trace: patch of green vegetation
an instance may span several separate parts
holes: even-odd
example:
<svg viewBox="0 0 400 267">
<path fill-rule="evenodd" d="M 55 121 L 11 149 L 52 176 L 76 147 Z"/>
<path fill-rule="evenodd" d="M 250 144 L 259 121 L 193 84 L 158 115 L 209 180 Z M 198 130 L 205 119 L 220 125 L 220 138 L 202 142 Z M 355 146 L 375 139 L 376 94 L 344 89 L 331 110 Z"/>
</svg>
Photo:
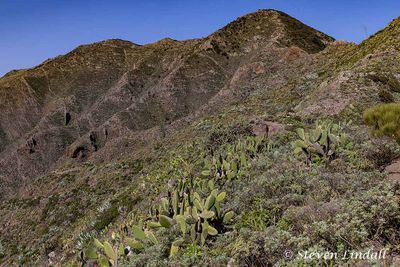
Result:
<svg viewBox="0 0 400 267">
<path fill-rule="evenodd" d="M 271 225 L 272 221 L 272 214 L 267 210 L 262 208 L 258 210 L 253 210 L 242 215 L 241 220 L 241 224 L 240 222 L 239 228 L 246 227 L 253 229 L 262 231 L 267 229 L 267 227 Z"/>
<path fill-rule="evenodd" d="M 101 231 L 117 218 L 119 214 L 118 211 L 118 207 L 116 206 L 112 206 L 101 213 L 100 218 L 97 219 L 94 224 L 94 228 L 98 231 Z"/>
<path fill-rule="evenodd" d="M 391 104 L 382 104 L 367 110 L 364 114 L 364 119 L 366 124 L 371 127 L 372 134 L 376 136 L 387 136 L 394 139 L 400 144 L 400 123 L 399 125 L 400 117 L 400 104 L 393 103 Z"/>
<path fill-rule="evenodd" d="M 184 254 L 185 257 L 193 258 L 194 257 L 202 256 L 203 253 L 202 252 L 201 248 L 195 244 L 191 244 L 187 246 L 185 251 Z"/>
</svg>

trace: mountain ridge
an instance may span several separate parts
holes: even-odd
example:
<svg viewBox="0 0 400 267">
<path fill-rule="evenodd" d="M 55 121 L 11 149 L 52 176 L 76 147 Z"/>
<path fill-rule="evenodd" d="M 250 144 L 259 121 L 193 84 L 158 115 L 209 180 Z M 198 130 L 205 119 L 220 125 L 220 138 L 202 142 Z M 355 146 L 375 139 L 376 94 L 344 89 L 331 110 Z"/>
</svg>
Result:
<svg viewBox="0 0 400 267">
<path fill-rule="evenodd" d="M 318 32 L 312 37 L 313 30 L 294 19 L 289 19 L 288 15 L 274 11 L 260 11 L 243 17 L 203 39 L 174 42 L 168 39 L 163 41 L 141 46 L 122 40 L 107 40 L 87 45 L 82 45 L 63 56 L 48 61 L 34 68 L 15 73 L 0 80 L 1 99 L 14 100 L 13 104 L 0 103 L 3 108 L 2 132 L 5 139 L 0 146 L 0 152 L 9 145 L 11 140 L 26 139 L 17 142 L 19 151 L 23 151 L 24 143 L 33 138 L 37 144 L 41 144 L 38 139 L 44 137 L 39 127 L 50 132 L 51 118 L 39 119 L 43 113 L 49 112 L 60 118 L 59 112 L 71 115 L 76 106 L 68 108 L 78 97 L 82 108 L 94 104 L 95 84 L 86 84 L 85 80 L 93 79 L 97 76 L 110 76 L 100 83 L 101 91 L 117 86 L 117 91 L 127 87 L 131 98 L 143 99 L 155 94 L 154 90 L 162 90 L 157 94 L 155 105 L 165 105 L 160 109 L 171 113 L 172 120 L 177 116 L 184 116 L 188 111 L 197 109 L 199 98 L 195 95 L 208 93 L 194 90 L 191 96 L 186 96 L 178 91 L 172 91 L 166 95 L 162 91 L 174 89 L 170 87 L 176 82 L 181 86 L 180 77 L 190 75 L 186 70 L 190 72 L 203 68 L 209 77 L 208 88 L 223 88 L 221 82 L 227 79 L 240 64 L 241 58 L 254 51 L 262 51 L 261 47 L 254 47 L 254 38 L 263 38 L 256 41 L 257 45 L 264 43 L 274 45 L 275 39 L 279 42 L 285 35 L 280 21 L 283 17 L 298 29 L 304 29 L 306 38 L 322 38 L 319 43 L 310 42 L 310 52 L 323 49 L 326 42 L 334 40 Z M 121 109 L 114 118 L 118 121 L 100 122 L 101 118 L 93 118 L 94 112 L 106 113 L 107 108 L 100 108 L 92 113 L 91 118 L 81 117 L 75 133 L 70 127 L 59 127 L 51 134 L 66 135 L 62 147 L 70 143 L 71 138 L 81 139 L 82 129 L 88 127 L 80 124 L 84 121 L 88 122 L 94 130 L 104 132 L 106 127 L 98 129 L 101 124 L 117 123 L 117 128 L 127 120 L 132 121 L 130 114 L 113 104 L 115 110 Z M 73 156 L 81 149 L 92 146 L 85 141 L 85 145 L 76 144 L 62 155 L 58 148 L 48 148 L 46 144 L 51 140 L 46 140 L 41 149 L 55 158 Z M 31 159 L 22 157 L 22 161 L 28 164 L 29 173 L 41 169 L 38 174 L 54 164 L 42 153 L 43 166 L 34 170 L 30 169 Z M 29 101 L 29 118 L 21 122 L 18 127 L 12 124 L 21 118 L 21 114 L 12 116 L 14 108 L 21 106 L 20 112 L 28 114 L 24 102 Z M 278 46 L 288 47 L 297 44 L 302 46 L 297 37 L 289 38 L 287 42 Z M 137 95 L 131 90 L 137 86 L 150 89 L 143 96 Z M 147 123 L 127 126 L 131 129 L 153 127 L 155 123 Z M 111 94 L 101 105 L 107 102 L 124 101 L 120 91 L 117 101 Z M 187 103 L 175 110 L 170 109 L 174 106 L 179 106 L 176 97 L 183 97 Z M 162 59 L 170 63 L 160 69 L 152 63 Z M 155 112 L 149 121 L 160 115 L 152 105 L 150 114 Z M 15 170 L 20 170 L 15 165 L 16 160 L 12 160 L 13 164 L 3 163 Z M 144 76 L 150 75 L 156 83 L 142 80 Z M 51 95 L 61 98 L 52 104 Z M 30 175 L 17 172 L 17 176 L 26 178 Z M 74 93 L 69 92 L 70 83 L 73 83 Z M 7 93 L 7 89 L 14 86 L 18 88 Z M 297 36 L 295 32 L 287 32 L 288 36 Z M 11 129 L 7 131 L 3 124 L 9 124 Z M 197 83 L 196 87 L 205 89 L 204 85 Z M 176 104 L 161 104 L 173 100 Z M 208 69 L 210 65 L 214 69 L 211 74 Z M 154 77 L 154 71 L 159 72 L 158 77 Z M 168 94 L 177 94 L 172 99 Z M 112 119 L 110 111 L 107 120 Z M 18 153 L 12 157 L 20 158 Z M 254 32 L 252 26 L 257 25 Z M 91 135 L 87 129 L 86 135 Z M 14 171 L 10 170 L 8 176 Z M 35 135 L 43 136 L 34 138 Z"/>
<path fill-rule="evenodd" d="M 118 39 L 107 39 L 92 43 L 79 46 L 73 49 L 69 52 L 64 55 L 59 55 L 55 57 L 46 60 L 38 65 L 31 68 L 27 68 L 18 70 L 12 70 L 7 73 L 2 77 L 9 76 L 13 73 L 20 71 L 31 70 L 41 66 L 46 63 L 53 60 L 67 55 L 74 52 L 78 49 L 86 47 L 93 47 L 99 45 L 105 44 L 116 45 L 118 44 L 126 46 L 140 47 L 151 46 L 156 44 L 160 42 L 168 41 L 168 43 L 172 43 L 169 41 L 180 42 L 188 42 L 197 40 L 206 39 L 214 35 L 224 31 L 228 29 L 234 25 L 245 19 L 249 19 L 253 18 L 257 19 L 271 15 L 273 15 L 275 19 L 281 19 L 281 17 L 289 18 L 294 21 L 302 24 L 301 22 L 291 17 L 287 14 L 283 12 L 277 10 L 271 9 L 260 9 L 258 11 L 244 15 L 238 18 L 232 22 L 213 33 L 205 37 L 201 38 L 192 39 L 184 40 L 175 40 L 169 37 L 166 37 L 157 41 L 151 43 L 141 44 L 137 44 L 133 42 L 128 40 Z M 323 35 L 325 35 L 321 32 L 318 32 Z"/>
</svg>

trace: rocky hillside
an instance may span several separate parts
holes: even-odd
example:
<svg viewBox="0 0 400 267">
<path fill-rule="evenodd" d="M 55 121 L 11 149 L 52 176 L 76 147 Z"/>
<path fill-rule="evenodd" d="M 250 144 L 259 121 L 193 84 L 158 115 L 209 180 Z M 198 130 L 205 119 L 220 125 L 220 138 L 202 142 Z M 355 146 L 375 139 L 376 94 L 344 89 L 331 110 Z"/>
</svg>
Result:
<svg viewBox="0 0 400 267">
<path fill-rule="evenodd" d="M 183 41 L 168 39 L 142 46 L 121 40 L 109 40 L 79 47 L 66 55 L 51 59 L 32 69 L 12 71 L 0 79 L 0 261 L 4 266 L 33 264 L 38 265 L 65 263 L 90 265 L 97 261 L 117 264 L 110 253 L 104 253 L 104 244 L 125 248 L 128 242 L 132 247 L 131 227 L 145 229 L 148 237 L 150 228 L 144 221 L 155 220 L 149 212 L 155 208 L 160 197 L 165 197 L 177 181 L 191 177 L 197 181 L 210 181 L 228 194 L 224 208 L 235 213 L 230 225 L 217 227 L 217 235 L 198 244 L 192 241 L 190 246 L 179 245 L 178 252 L 168 257 L 179 227 L 152 230 L 157 242 L 144 241 L 143 248 L 121 254 L 120 266 L 165 265 L 225 265 L 229 262 L 241 266 L 267 266 L 299 263 L 296 258 L 284 259 L 284 251 L 326 250 L 340 253 L 346 250 L 387 249 L 390 263 L 400 252 L 398 245 L 400 218 L 398 181 L 387 179 L 385 169 L 398 155 L 398 147 L 389 140 L 372 139 L 362 121 L 363 110 L 383 102 L 397 102 L 400 98 L 399 19 L 359 45 L 338 41 L 279 11 L 261 10 L 239 18 L 206 38 Z M 320 128 L 325 131 L 328 127 L 340 139 L 331 150 L 321 154 L 304 156 L 293 153 L 299 127 L 307 133 Z M 240 153 L 242 173 L 232 170 L 232 161 L 215 174 L 205 161 L 217 164 L 217 159 L 235 160 L 234 154 Z M 94 237 L 105 243 L 93 250 Z M 227 181 L 222 180 L 224 168 L 227 176 L 231 172 Z M 242 142 L 255 149 L 243 148 Z M 215 223 L 219 220 L 212 217 L 210 223 Z M 317 261 L 313 264 L 331 264 Z"/>
<path fill-rule="evenodd" d="M 135 144 L 123 141 L 136 133 L 147 139 L 152 139 L 161 132 L 154 130 L 152 135 L 139 133 L 160 126 L 167 128 L 176 121 L 195 116 L 202 110 L 210 111 L 224 106 L 249 93 L 237 83 L 246 83 L 252 73 L 265 72 L 291 46 L 299 47 L 305 53 L 314 53 L 323 49 L 331 38 L 306 26 L 285 14 L 274 11 L 261 11 L 241 18 L 206 38 L 181 42 L 166 39 L 150 45 L 140 46 L 121 40 L 111 40 L 79 47 L 70 53 L 47 61 L 33 69 L 11 72 L 0 80 L 1 141 L 0 147 L 2 191 L 29 195 L 29 183 L 35 178 L 68 162 L 84 161 L 91 157 L 107 161 L 135 148 Z M 229 95 L 221 97 L 225 93 Z"/>
</svg>

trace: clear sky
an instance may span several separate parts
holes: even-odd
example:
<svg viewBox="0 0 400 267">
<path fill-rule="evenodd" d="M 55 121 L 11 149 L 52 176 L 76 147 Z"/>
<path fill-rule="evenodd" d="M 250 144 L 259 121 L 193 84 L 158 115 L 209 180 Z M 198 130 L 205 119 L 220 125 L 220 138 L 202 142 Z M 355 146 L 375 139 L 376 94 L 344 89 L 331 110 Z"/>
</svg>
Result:
<svg viewBox="0 0 400 267">
<path fill-rule="evenodd" d="M 366 34 L 372 34 L 387 25 L 391 20 L 400 15 L 400 0 L 394 0 L 337 0 L 333 1 L 323 0 L 166 0 L 10 0 L 0 0 L 0 76 L 13 69 L 32 67 L 49 58 L 66 53 L 79 45 L 112 38 L 119 38 L 142 44 L 156 41 L 165 37 L 169 37 L 179 40 L 206 36 L 240 16 L 257 10 L 271 8 L 281 10 L 311 26 L 328 34 L 337 39 L 359 42 L 365 38 Z"/>
</svg>

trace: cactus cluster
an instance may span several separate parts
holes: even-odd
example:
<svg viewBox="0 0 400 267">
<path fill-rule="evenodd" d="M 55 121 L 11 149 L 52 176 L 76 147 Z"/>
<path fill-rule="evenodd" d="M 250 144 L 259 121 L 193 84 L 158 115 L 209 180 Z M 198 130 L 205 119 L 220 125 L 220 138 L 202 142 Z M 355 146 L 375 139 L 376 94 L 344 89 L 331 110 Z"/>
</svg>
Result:
<svg viewBox="0 0 400 267">
<path fill-rule="evenodd" d="M 310 164 L 317 161 L 323 160 L 327 164 L 332 160 L 336 158 L 336 151 L 340 144 L 344 143 L 346 138 L 345 134 L 341 133 L 341 129 L 340 125 L 329 122 L 320 122 L 322 123 L 317 123 L 316 127 L 308 132 L 305 132 L 304 129 L 300 128 L 296 131 L 299 138 L 291 144 L 293 148 L 295 154 L 300 154 L 302 153 L 306 155 L 306 163 Z"/>
<path fill-rule="evenodd" d="M 90 261 L 96 262 L 99 267 L 118 266 L 118 260 L 122 258 L 126 257 L 134 251 L 140 251 L 146 248 L 147 246 L 156 244 L 159 242 L 151 230 L 144 228 L 143 223 L 140 222 L 139 224 L 130 226 L 123 226 L 123 230 L 118 234 L 113 232 L 112 235 L 111 242 L 107 241 L 102 242 L 95 238 L 89 246 L 81 252 L 80 259 L 84 264 Z"/>
<path fill-rule="evenodd" d="M 111 240 L 102 242 L 96 239 L 86 248 L 80 253 L 80 259 L 82 263 L 95 262 L 100 266 L 118 266 L 118 261 L 125 258 L 134 252 L 138 252 L 152 245 L 158 244 L 158 240 L 152 231 L 161 228 L 170 228 L 175 226 L 180 228 L 182 234 L 180 238 L 174 241 L 171 246 L 170 255 L 174 255 L 178 252 L 180 247 L 189 244 L 195 245 L 199 244 L 203 245 L 209 236 L 214 236 L 226 230 L 234 216 L 234 211 L 223 212 L 221 204 L 226 197 L 226 192 L 221 192 L 217 189 L 215 189 L 213 180 L 196 180 L 192 177 L 169 183 L 171 188 L 166 197 L 160 199 L 159 203 L 150 209 L 149 216 L 145 222 L 140 222 L 130 226 L 124 225 L 118 233 L 113 233 Z"/>
<path fill-rule="evenodd" d="M 221 208 L 221 202 L 226 198 L 226 192 L 219 192 L 219 190 L 214 188 L 214 184 L 212 180 L 206 182 L 209 193 L 203 198 L 205 183 L 199 183 L 193 182 L 193 179 L 179 181 L 176 185 L 173 193 L 169 193 L 167 197 L 160 200 L 160 204 L 155 206 L 152 210 L 151 216 L 153 220 L 148 222 L 148 226 L 152 228 L 157 228 L 161 227 L 169 229 L 175 225 L 181 229 L 182 236 L 171 244 L 170 256 L 176 255 L 180 247 L 188 244 L 204 244 L 208 236 L 214 236 L 223 231 L 234 217 L 234 211 L 223 212 Z"/>
<path fill-rule="evenodd" d="M 181 157 L 175 158 L 175 165 L 181 166 L 174 174 L 181 178 L 175 181 L 170 180 L 167 184 L 170 188 L 166 197 L 161 198 L 149 211 L 149 215 L 145 221 L 135 225 L 131 225 L 135 220 L 131 222 L 130 226 L 124 226 L 122 231 L 117 234 L 113 234 L 111 241 L 104 241 L 103 243 L 96 239 L 87 248 L 82 251 L 80 256 L 82 262 L 92 261 L 97 262 L 98 266 L 118 266 L 118 260 L 123 259 L 135 252 L 141 251 L 147 247 L 159 243 L 153 232 L 160 228 L 168 229 L 174 227 L 181 232 L 181 236 L 172 243 L 170 251 L 171 256 L 175 255 L 181 247 L 203 245 L 210 236 L 214 236 L 229 229 L 235 215 L 233 211 L 223 211 L 222 204 L 226 197 L 226 192 L 221 192 L 215 188 L 216 181 L 223 177 L 230 180 L 248 175 L 252 160 L 261 152 L 271 146 L 264 137 L 248 137 L 239 140 L 235 143 L 223 146 L 218 153 L 214 153 L 211 159 L 205 161 L 201 177 L 193 176 L 193 166 L 185 161 Z"/>
<path fill-rule="evenodd" d="M 228 144 L 222 147 L 219 153 L 210 159 L 205 159 L 202 174 L 205 177 L 214 177 L 218 179 L 223 178 L 230 180 L 237 178 L 246 177 L 251 166 L 251 160 L 259 153 L 268 148 L 269 144 L 265 138 L 266 137 L 254 137 L 250 136 L 244 139 L 240 139 L 234 144 Z"/>
</svg>

